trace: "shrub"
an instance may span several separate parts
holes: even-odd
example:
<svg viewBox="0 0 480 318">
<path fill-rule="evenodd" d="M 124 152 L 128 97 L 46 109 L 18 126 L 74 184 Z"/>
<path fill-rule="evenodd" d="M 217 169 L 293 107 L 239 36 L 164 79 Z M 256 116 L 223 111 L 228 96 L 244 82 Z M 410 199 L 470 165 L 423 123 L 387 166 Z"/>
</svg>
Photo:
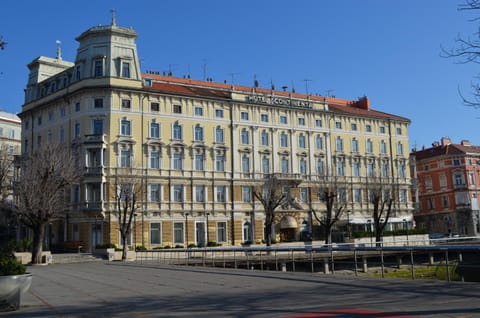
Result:
<svg viewBox="0 0 480 318">
<path fill-rule="evenodd" d="M 208 243 L 207 241 L 207 247 L 212 247 L 221 246 L 221 244 L 216 243 L 218 242 L 213 241 L 209 241 Z"/>
<path fill-rule="evenodd" d="M 171 249 L 171 246 L 170 245 L 166 245 L 165 247 L 164 245 L 164 249 Z"/>
<path fill-rule="evenodd" d="M 5 248 L 0 251 L 0 276 L 15 275 L 20 275 L 25 274 L 26 270 L 26 267 L 17 260 L 14 255 L 12 250 L 9 248 Z"/>
<path fill-rule="evenodd" d="M 117 248 L 115 247 L 117 246 L 113 243 L 105 243 L 101 244 L 97 244 L 95 248 L 98 249 Z"/>
<path fill-rule="evenodd" d="M 153 247 L 153 250 L 164 249 L 164 247 L 160 246 L 155 246 L 157 247 Z"/>
<path fill-rule="evenodd" d="M 147 248 L 145 246 L 141 245 L 142 246 L 136 246 L 135 250 L 138 252 L 143 252 L 147 251 Z"/>
<path fill-rule="evenodd" d="M 188 243 L 188 248 L 194 248 L 198 246 L 194 243 L 190 243 L 189 245 Z"/>
<path fill-rule="evenodd" d="M 184 246 L 179 244 L 175 245 L 175 248 L 184 248 Z"/>
</svg>

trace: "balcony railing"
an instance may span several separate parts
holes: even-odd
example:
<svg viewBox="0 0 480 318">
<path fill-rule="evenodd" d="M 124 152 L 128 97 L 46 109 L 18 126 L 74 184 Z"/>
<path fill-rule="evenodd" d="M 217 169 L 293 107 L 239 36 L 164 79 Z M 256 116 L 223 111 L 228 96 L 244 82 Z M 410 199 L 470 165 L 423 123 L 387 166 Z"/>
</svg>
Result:
<svg viewBox="0 0 480 318">
<path fill-rule="evenodd" d="M 85 135 L 84 138 L 85 136 L 84 142 L 87 143 L 104 143 L 105 141 L 105 135 L 103 134 L 93 134 L 89 135 Z"/>
<path fill-rule="evenodd" d="M 102 175 L 103 173 L 103 168 L 102 166 L 99 166 L 95 167 L 85 167 L 84 174 L 87 175 Z"/>
</svg>

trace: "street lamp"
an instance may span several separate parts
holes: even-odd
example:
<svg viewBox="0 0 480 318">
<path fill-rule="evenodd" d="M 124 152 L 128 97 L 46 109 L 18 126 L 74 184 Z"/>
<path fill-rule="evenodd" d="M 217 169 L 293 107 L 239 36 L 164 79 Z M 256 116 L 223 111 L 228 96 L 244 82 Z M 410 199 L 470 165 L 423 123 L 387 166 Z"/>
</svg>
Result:
<svg viewBox="0 0 480 318">
<path fill-rule="evenodd" d="M 136 218 L 137 214 L 135 212 L 133 215 L 134 218 L 133 231 L 134 236 L 133 239 L 134 250 L 136 251 Z"/>
<path fill-rule="evenodd" d="M 210 213 L 207 212 L 205 215 L 206 217 L 206 232 L 207 246 L 209 242 L 209 225 L 208 218 L 210 214 Z"/>
<path fill-rule="evenodd" d="M 369 234 L 370 238 L 370 244 L 371 248 L 373 246 L 372 239 L 372 233 L 371 222 L 372 222 L 369 218 L 367 221 Z"/>
<path fill-rule="evenodd" d="M 186 213 L 185 214 L 185 225 L 186 241 L 186 247 L 188 247 L 188 215 L 190 214 Z"/>
<path fill-rule="evenodd" d="M 408 224 L 406 219 L 403 219 L 404 225 L 404 229 L 406 230 L 406 234 L 407 246 L 409 245 L 408 230 Z"/>
</svg>

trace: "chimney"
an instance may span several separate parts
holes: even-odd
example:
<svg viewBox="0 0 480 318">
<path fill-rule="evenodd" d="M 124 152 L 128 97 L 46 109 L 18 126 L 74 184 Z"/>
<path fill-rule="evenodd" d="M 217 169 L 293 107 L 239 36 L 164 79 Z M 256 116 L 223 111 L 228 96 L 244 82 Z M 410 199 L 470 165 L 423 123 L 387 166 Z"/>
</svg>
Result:
<svg viewBox="0 0 480 318">
<path fill-rule="evenodd" d="M 461 143 L 462 146 L 471 146 L 471 144 L 469 140 L 462 140 Z"/>
<path fill-rule="evenodd" d="M 432 144 L 432 147 L 436 147 L 440 146 L 440 143 L 438 141 L 434 141 Z M 443 139 L 442 141 L 442 146 L 443 144 Z"/>
<path fill-rule="evenodd" d="M 369 110 L 370 110 L 370 102 L 368 98 L 369 97 L 364 96 L 354 103 L 354 107 L 355 106 L 362 109 Z"/>
<path fill-rule="evenodd" d="M 451 142 L 450 138 L 446 137 L 442 137 L 441 140 L 441 145 L 444 146 L 451 144 Z"/>
</svg>

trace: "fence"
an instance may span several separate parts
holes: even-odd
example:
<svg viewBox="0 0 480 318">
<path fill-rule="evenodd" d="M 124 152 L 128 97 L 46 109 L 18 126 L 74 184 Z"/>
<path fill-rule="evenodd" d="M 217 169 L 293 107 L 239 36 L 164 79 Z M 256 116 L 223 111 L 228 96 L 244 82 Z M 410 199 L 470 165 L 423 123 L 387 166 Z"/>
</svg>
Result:
<svg viewBox="0 0 480 318">
<path fill-rule="evenodd" d="M 320 273 L 342 273 L 356 275 L 377 275 L 383 277 L 388 277 L 433 278 L 437 279 L 471 281 L 480 281 L 480 245 L 462 245 L 449 243 L 445 239 L 431 241 L 439 245 L 409 246 L 357 246 L 351 244 L 313 245 L 306 243 L 301 246 L 287 246 L 277 245 L 269 247 L 261 246 L 159 249 L 136 253 L 136 262 L 143 264 L 159 264 L 232 268 L 255 270 L 265 270 Z"/>
</svg>

